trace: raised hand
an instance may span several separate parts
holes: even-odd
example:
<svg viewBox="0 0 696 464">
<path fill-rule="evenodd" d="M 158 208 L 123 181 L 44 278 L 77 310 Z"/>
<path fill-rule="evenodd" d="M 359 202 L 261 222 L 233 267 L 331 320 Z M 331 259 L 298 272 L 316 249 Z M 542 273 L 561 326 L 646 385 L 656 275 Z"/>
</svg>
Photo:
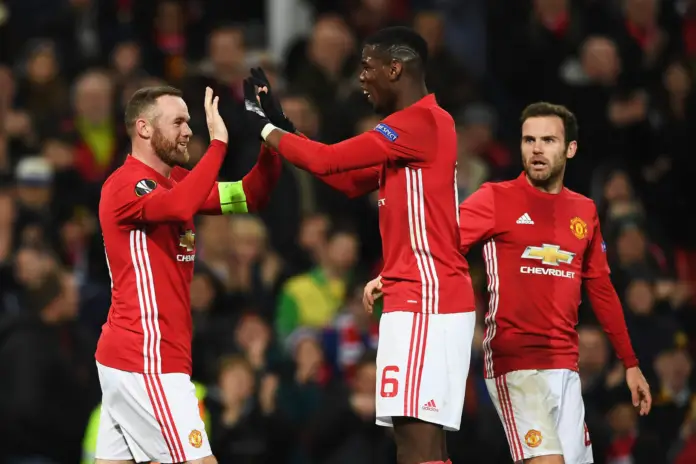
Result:
<svg viewBox="0 0 696 464">
<path fill-rule="evenodd" d="M 253 130 L 260 135 L 265 126 L 271 122 L 261 107 L 255 86 L 250 78 L 244 81 L 244 99 L 246 114 Z"/>
<path fill-rule="evenodd" d="M 218 107 L 219 99 L 218 95 L 213 98 L 213 91 L 210 87 L 206 87 L 204 103 L 204 107 L 206 116 L 206 121 L 210 136 L 210 140 L 218 140 L 225 143 L 228 143 L 228 132 L 225 124 L 219 113 Z"/>
<path fill-rule="evenodd" d="M 250 69 L 251 75 L 250 81 L 260 90 L 257 93 L 261 107 L 273 125 L 274 125 L 290 133 L 295 133 L 296 129 L 294 125 L 286 116 L 279 101 L 272 91 L 270 82 L 262 68 L 259 67 Z"/>
</svg>

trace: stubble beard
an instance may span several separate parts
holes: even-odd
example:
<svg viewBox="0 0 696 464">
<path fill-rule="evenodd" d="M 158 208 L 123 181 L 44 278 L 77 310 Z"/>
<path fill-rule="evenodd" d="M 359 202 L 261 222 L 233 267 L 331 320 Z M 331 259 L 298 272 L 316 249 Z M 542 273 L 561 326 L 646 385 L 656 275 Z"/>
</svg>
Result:
<svg viewBox="0 0 696 464">
<path fill-rule="evenodd" d="M 178 166 L 183 166 L 189 161 L 189 154 L 187 149 L 181 150 L 176 140 L 174 141 L 168 140 L 159 129 L 155 129 L 151 141 L 151 145 L 156 155 L 166 164 L 171 167 Z"/>
</svg>

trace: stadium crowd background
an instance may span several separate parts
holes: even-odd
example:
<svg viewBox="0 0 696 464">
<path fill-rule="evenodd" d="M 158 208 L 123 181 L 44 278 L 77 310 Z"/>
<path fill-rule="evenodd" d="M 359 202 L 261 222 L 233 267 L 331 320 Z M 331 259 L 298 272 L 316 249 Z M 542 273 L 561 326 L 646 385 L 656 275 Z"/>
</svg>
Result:
<svg viewBox="0 0 696 464">
<path fill-rule="evenodd" d="M 230 133 L 229 153 L 220 178 L 237 181 L 254 163 L 259 141 L 245 129 L 241 84 L 251 65 L 262 65 L 273 80 L 287 114 L 305 135 L 330 143 L 372 128 L 377 121 L 357 87 L 357 53 L 361 38 L 384 25 L 411 24 L 426 38 L 431 48 L 427 82 L 443 107 L 454 115 L 459 135 L 458 186 L 461 200 L 487 180 L 509 179 L 519 174 L 519 111 L 537 99 L 566 104 L 579 117 L 579 155 L 568 164 L 567 185 L 598 202 L 615 285 L 623 301 L 631 338 L 656 399 L 651 415 L 639 419 L 630 403 L 622 372 L 589 308 L 580 307 L 580 372 L 596 463 L 696 463 L 696 400 L 692 369 L 696 335 L 694 287 L 696 238 L 693 137 L 695 133 L 696 1 L 683 0 L 291 0 L 234 2 L 211 0 L 0 0 L 0 454 L 0 462 L 43 464 L 90 462 L 100 391 L 92 354 L 109 306 L 110 288 L 96 212 L 101 182 L 129 152 L 121 117 L 125 101 L 140 86 L 164 82 L 183 88 L 193 120 L 192 160 L 200 158 L 207 144 L 202 91 L 209 84 L 221 98 L 220 108 Z M 394 463 L 393 446 L 386 430 L 374 426 L 374 356 L 378 319 L 364 314 L 359 301 L 363 284 L 379 270 L 380 242 L 375 198 L 348 199 L 287 164 L 269 207 L 260 216 L 199 217 L 196 238 L 198 253 L 191 295 L 194 323 L 194 371 L 213 449 L 221 463 Z M 510 463 L 504 433 L 481 379 L 481 327 L 477 334 L 461 432 L 449 435 L 453 463 Z M 469 254 L 482 317 L 486 309 L 485 276 L 479 249 Z"/>
</svg>

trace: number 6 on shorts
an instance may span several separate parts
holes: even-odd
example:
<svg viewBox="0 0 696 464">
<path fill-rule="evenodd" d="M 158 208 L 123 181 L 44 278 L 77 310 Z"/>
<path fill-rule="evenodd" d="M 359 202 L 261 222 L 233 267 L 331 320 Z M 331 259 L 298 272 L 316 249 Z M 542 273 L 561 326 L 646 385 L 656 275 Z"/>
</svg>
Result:
<svg viewBox="0 0 696 464">
<path fill-rule="evenodd" d="M 384 398 L 389 398 L 397 396 L 398 392 L 398 388 L 399 384 L 397 379 L 392 377 L 386 377 L 390 373 L 399 373 L 399 367 L 392 365 L 385 367 L 382 373 L 380 395 Z"/>
</svg>

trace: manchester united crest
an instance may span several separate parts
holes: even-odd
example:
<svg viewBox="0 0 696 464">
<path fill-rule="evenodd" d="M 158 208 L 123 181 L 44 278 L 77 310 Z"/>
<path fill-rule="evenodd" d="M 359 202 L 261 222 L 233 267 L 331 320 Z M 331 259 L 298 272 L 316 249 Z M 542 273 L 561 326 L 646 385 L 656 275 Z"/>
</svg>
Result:
<svg viewBox="0 0 696 464">
<path fill-rule="evenodd" d="M 535 448 L 539 446 L 542 442 L 542 436 L 540 432 L 531 428 L 525 435 L 525 441 L 527 445 L 531 448 Z"/>
<path fill-rule="evenodd" d="M 180 239 L 179 246 L 185 248 L 189 252 L 193 251 L 195 247 L 195 234 L 191 229 L 186 230 L 184 234 L 180 235 Z"/>
<path fill-rule="evenodd" d="M 587 235 L 587 225 L 582 219 L 578 217 L 573 217 L 570 222 L 570 228 L 575 237 L 579 239 L 584 239 Z"/>
<path fill-rule="evenodd" d="M 188 438 L 190 444 L 195 448 L 200 448 L 202 445 L 203 440 L 201 432 L 197 430 L 192 430 L 189 435 Z"/>
</svg>

